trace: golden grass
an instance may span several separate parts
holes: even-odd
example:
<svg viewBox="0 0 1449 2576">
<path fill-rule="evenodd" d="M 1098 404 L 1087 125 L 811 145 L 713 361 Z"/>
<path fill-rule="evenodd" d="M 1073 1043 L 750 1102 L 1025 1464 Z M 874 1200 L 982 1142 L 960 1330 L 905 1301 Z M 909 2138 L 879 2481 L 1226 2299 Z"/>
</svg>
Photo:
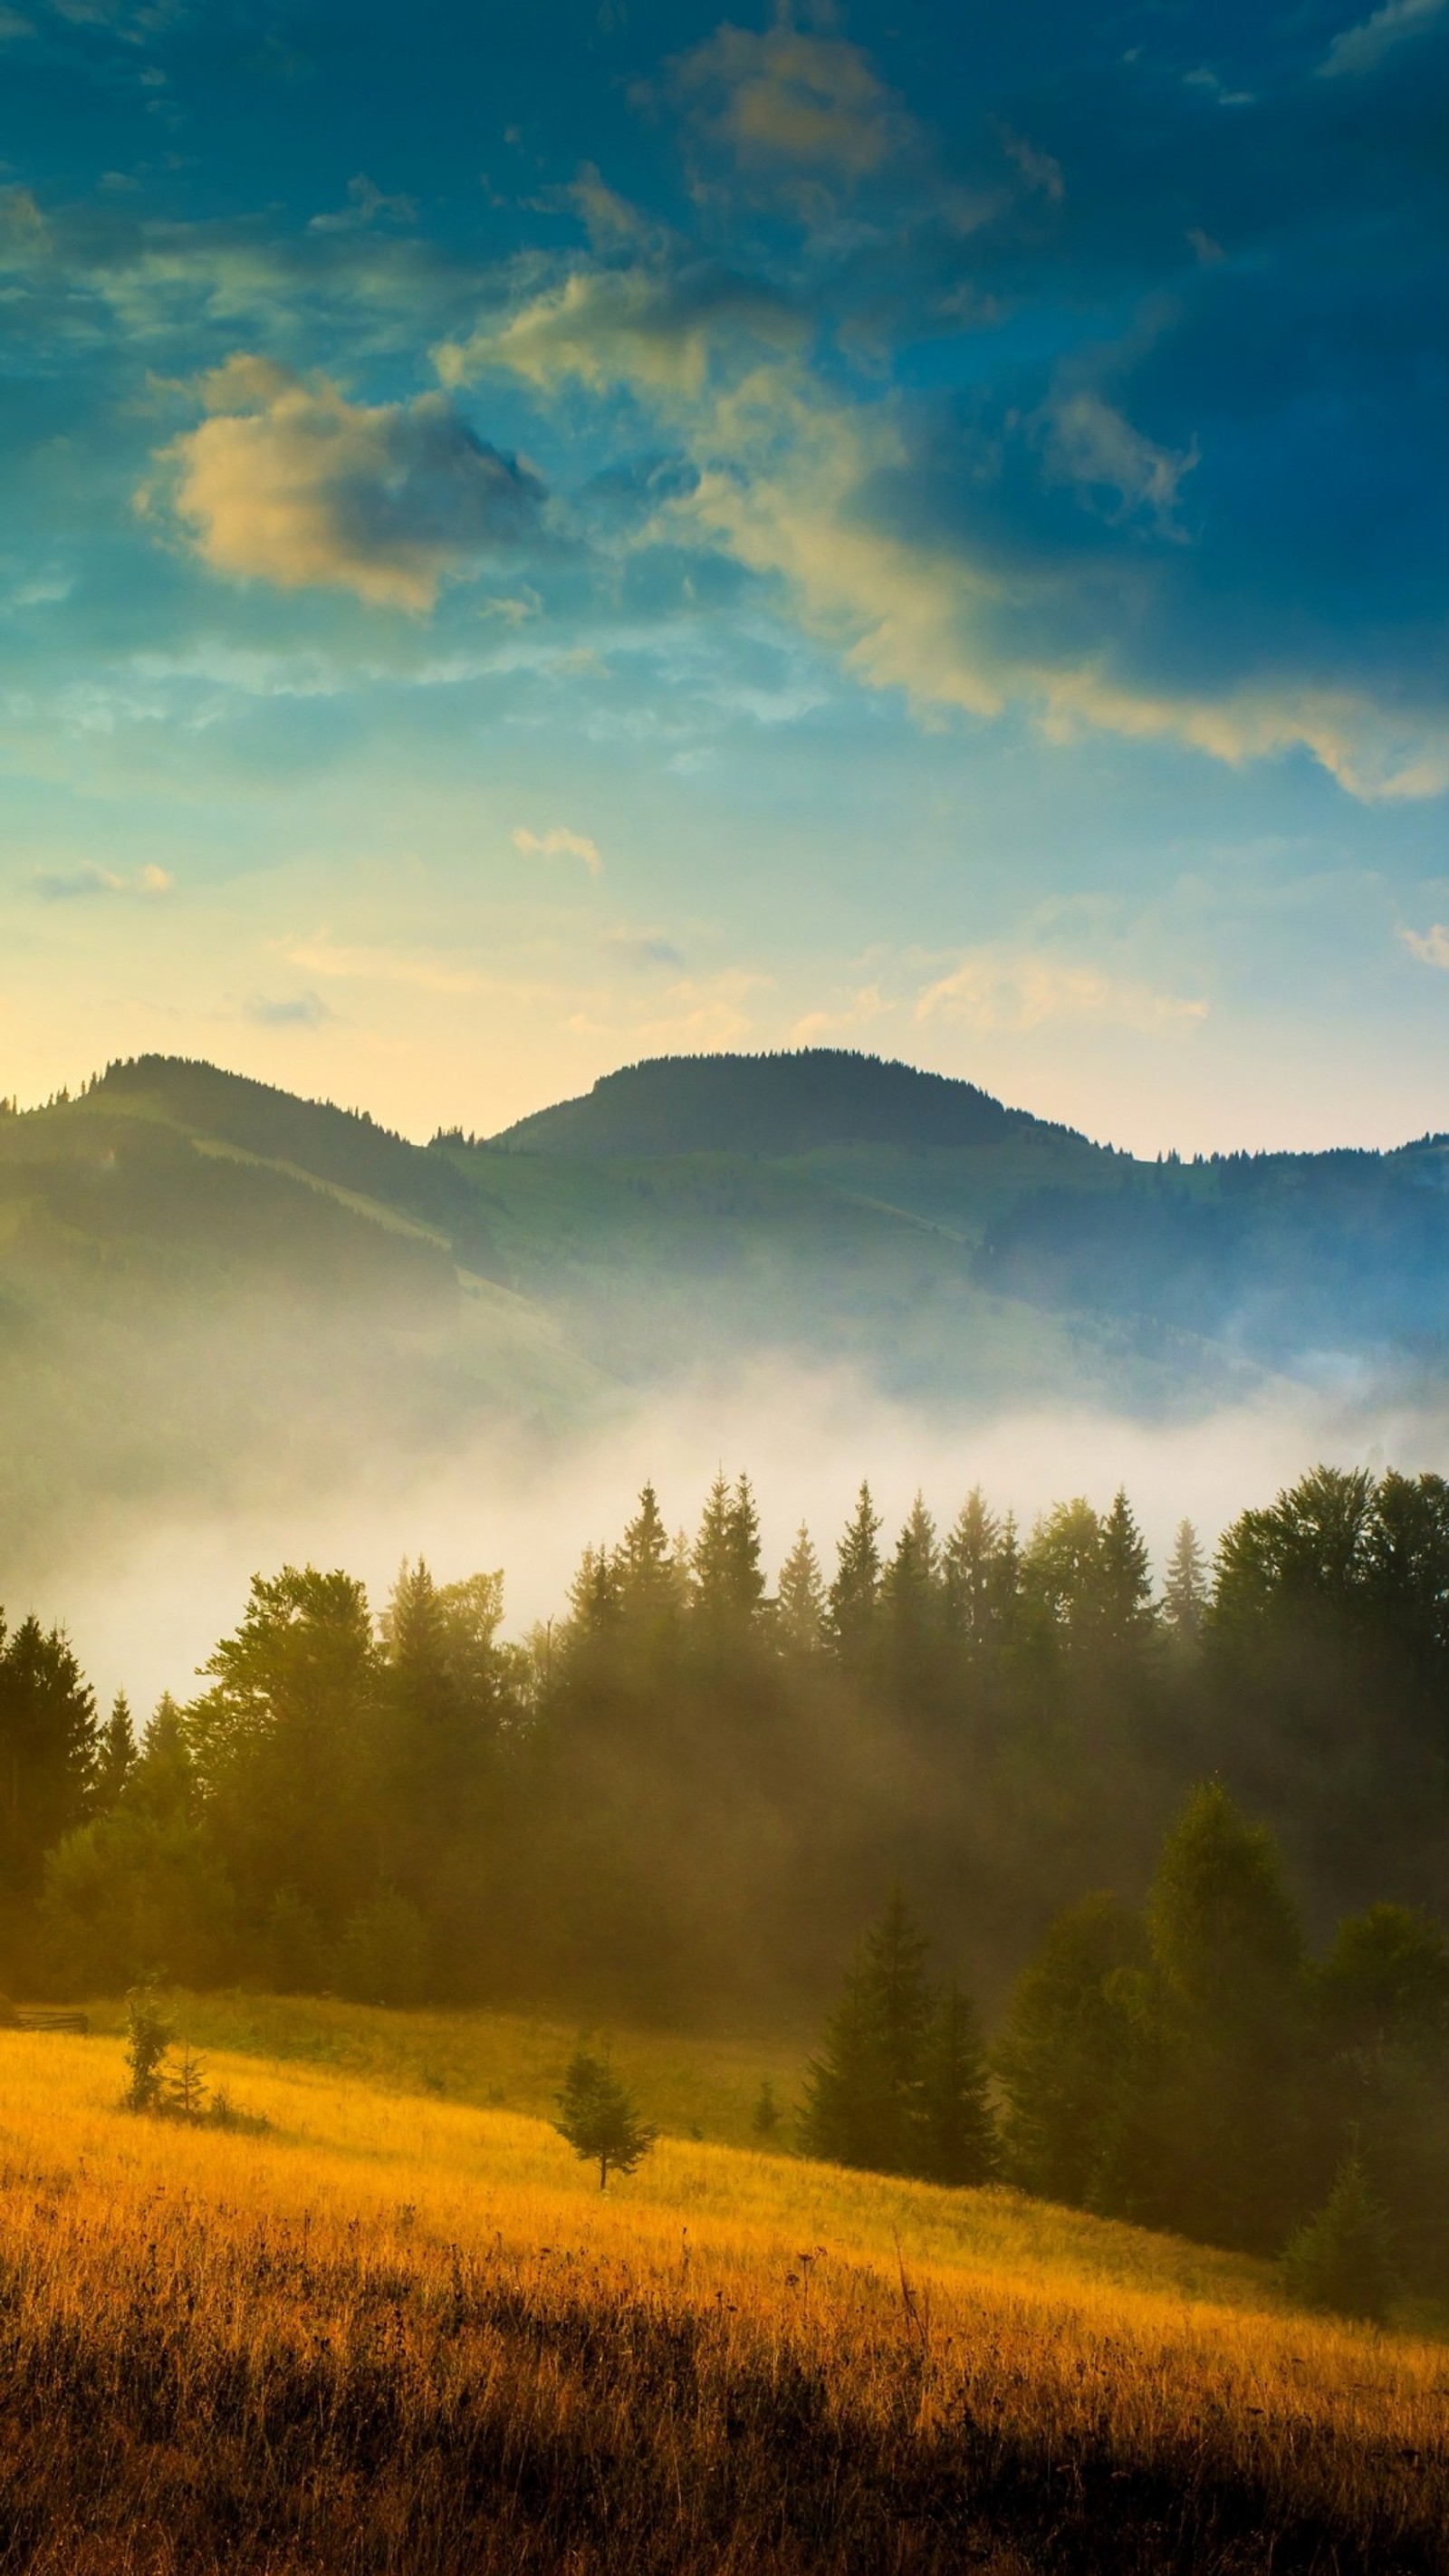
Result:
<svg viewBox="0 0 1449 2576">
<path fill-rule="evenodd" d="M 1256 2266 L 992 2193 L 956 2194 L 674 2140 L 606 2198 L 548 2128 L 520 2115 L 378 2092 L 326 2068 L 212 2059 L 235 2101 L 272 2124 L 260 2137 L 125 2115 L 119 2043 L 0 2033 L 0 2050 L 0 2565 L 96 2576 L 223 2569 L 278 2576 L 551 2569 L 616 2573 L 990 2569 L 1430 2571 L 1447 2564 L 1449 2350 L 1290 2313 Z"/>
</svg>

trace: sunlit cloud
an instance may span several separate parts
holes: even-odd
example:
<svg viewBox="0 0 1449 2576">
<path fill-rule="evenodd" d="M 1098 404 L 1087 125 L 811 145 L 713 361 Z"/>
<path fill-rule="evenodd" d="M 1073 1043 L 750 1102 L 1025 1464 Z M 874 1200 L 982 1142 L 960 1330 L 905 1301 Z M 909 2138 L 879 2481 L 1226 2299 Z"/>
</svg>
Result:
<svg viewBox="0 0 1449 2576">
<path fill-rule="evenodd" d="M 440 394 L 377 407 L 351 403 L 328 378 L 301 380 L 265 359 L 240 354 L 202 380 L 207 419 L 164 449 L 160 462 L 171 471 L 171 508 L 193 550 L 212 571 L 292 589 L 323 586 L 347 590 L 370 606 L 422 612 L 433 608 L 443 581 L 515 541 L 534 522 L 542 491 L 531 473 L 475 437 Z M 157 506 L 154 486 L 139 496 L 144 512 Z"/>
<path fill-rule="evenodd" d="M 130 877 L 93 863 L 86 863 L 73 869 L 38 872 L 31 880 L 32 890 L 43 902 L 56 903 L 114 898 L 154 901 L 173 891 L 174 877 L 158 865 L 146 864 Z"/>
<path fill-rule="evenodd" d="M 1164 993 L 1135 978 L 1112 976 L 1095 966 L 986 949 L 964 957 L 952 972 L 924 988 L 915 1005 L 915 1021 L 950 1020 L 981 1032 L 1028 1032 L 1052 1023 L 1119 1028 L 1150 1036 L 1182 1033 L 1207 1018 L 1208 1002 Z"/>
<path fill-rule="evenodd" d="M 514 846 L 523 854 L 549 857 L 572 856 L 580 860 L 591 874 L 598 876 L 603 872 L 603 861 L 597 846 L 593 840 L 563 828 L 555 827 L 540 833 L 520 825 L 511 835 Z"/>
</svg>

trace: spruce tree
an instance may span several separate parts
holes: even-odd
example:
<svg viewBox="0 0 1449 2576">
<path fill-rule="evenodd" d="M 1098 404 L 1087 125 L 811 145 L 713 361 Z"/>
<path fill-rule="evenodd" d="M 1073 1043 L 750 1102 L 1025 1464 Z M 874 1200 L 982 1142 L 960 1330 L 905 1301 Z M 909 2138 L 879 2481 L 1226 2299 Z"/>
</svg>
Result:
<svg viewBox="0 0 1449 2576">
<path fill-rule="evenodd" d="M 987 1505 L 979 1485 L 967 1497 L 940 1553 L 946 1622 L 951 1636 L 972 1653 L 979 1653 L 993 1637 L 999 1625 L 999 1552 L 1002 1536 L 1001 1526 Z"/>
<path fill-rule="evenodd" d="M 1163 1587 L 1162 1617 L 1170 1635 L 1179 1648 L 1192 1648 L 1200 1639 L 1208 1598 L 1208 1588 L 1203 1555 L 1193 1523 L 1185 1518 L 1179 1523 Z"/>
<path fill-rule="evenodd" d="M 802 1521 L 791 1550 L 780 1568 L 777 1590 L 776 1633 L 787 1654 L 807 1656 L 818 1652 L 823 1640 L 827 1604 L 818 1558 L 807 1527 Z"/>
<path fill-rule="evenodd" d="M 1121 1649 L 1140 1644 L 1154 1626 L 1149 1555 L 1124 1489 L 1119 1488 L 1099 1528 L 1098 1616 L 1104 1640 L 1111 1647 Z"/>
<path fill-rule="evenodd" d="M 1325 2204 L 1291 2237 L 1283 2263 L 1288 2288 L 1305 2303 L 1368 2321 L 1383 2323 L 1398 2285 L 1389 2217 L 1373 2192 L 1359 2155 L 1351 2153 L 1340 2165 Z"/>
<path fill-rule="evenodd" d="M 137 1748 L 129 1706 L 125 1693 L 121 1690 L 115 1696 L 109 1718 L 99 1738 L 92 1793 L 94 1806 L 101 1812 L 108 1812 L 117 1804 L 133 1772 L 137 1758 Z"/>
<path fill-rule="evenodd" d="M 878 1540 L 882 1520 L 875 1512 L 868 1483 L 861 1483 L 855 1511 L 839 1543 L 837 1572 L 828 1595 L 828 1631 L 837 1652 L 847 1663 L 859 1663 L 865 1656 L 875 1625 L 881 1568 Z"/>
<path fill-rule="evenodd" d="M 954 2187 L 975 2186 L 991 2180 L 998 2170 L 999 2153 L 990 2095 L 990 2082 L 978 2015 L 970 2001 L 953 1982 L 940 1997 L 924 2038 L 916 2111 L 919 2144 L 917 2168 L 926 2178 Z"/>
<path fill-rule="evenodd" d="M 885 2172 L 915 2171 L 919 2153 L 919 2101 L 931 1997 L 924 1969 L 927 1946 L 897 1888 L 879 1922 L 866 1934 L 849 1974 L 842 2000 L 828 2023 L 820 2053 L 807 2065 L 801 2135 L 807 2151 L 839 2162 Z"/>
<path fill-rule="evenodd" d="M 581 2044 L 570 2061 L 557 2099 L 559 2114 L 555 2127 L 583 2161 L 598 2163 L 601 2191 L 606 2189 L 610 2170 L 630 2175 L 655 2143 L 656 2132 L 640 2119 L 629 2094 L 613 2073 L 607 2059 L 595 2055 Z"/>
<path fill-rule="evenodd" d="M 29 1896 L 39 1884 L 46 1851 L 82 1820 L 92 1796 L 97 1754 L 97 1727 L 94 1697 L 62 1629 L 47 1630 L 31 1615 L 7 1639 L 0 1625 L 0 1889 Z"/>
</svg>

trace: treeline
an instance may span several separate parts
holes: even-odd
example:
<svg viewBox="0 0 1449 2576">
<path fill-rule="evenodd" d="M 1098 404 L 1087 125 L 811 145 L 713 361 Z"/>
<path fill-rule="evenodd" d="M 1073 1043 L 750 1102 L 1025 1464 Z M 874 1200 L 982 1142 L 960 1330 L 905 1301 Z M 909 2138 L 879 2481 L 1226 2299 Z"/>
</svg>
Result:
<svg viewBox="0 0 1449 2576">
<path fill-rule="evenodd" d="M 1142 1905 L 1097 1892 L 1062 1912 L 1015 1983 L 989 2050 L 974 2006 L 956 1985 L 932 1986 L 927 1945 L 899 1891 L 862 1942 L 807 2078 L 799 2138 L 808 2151 L 848 2164 L 966 2186 L 1003 2178 L 1041 2197 L 1262 2254 L 1287 2254 L 1292 2284 L 1312 2300 L 1367 2315 L 1384 2314 L 1399 2288 L 1449 2296 L 1449 1941 L 1427 1913 L 1383 1902 L 1340 1920 L 1322 1958 L 1313 1957 L 1274 1838 L 1213 1782 L 1194 1791 L 1165 1837 Z"/>
<path fill-rule="evenodd" d="M 504 1999 L 633 2016 L 813 2019 L 887 1885 L 908 1887 L 930 1934 L 992 2013 L 1051 1920 L 1093 1886 L 1135 1897 L 1149 1882 L 1160 1837 L 1192 1784 L 1212 1775 L 1277 1833 L 1315 1945 L 1346 1908 L 1440 1901 L 1449 1784 L 1449 1490 L 1440 1479 L 1318 1471 L 1228 1531 L 1211 1567 L 1185 1524 L 1159 1586 L 1125 1495 L 1103 1513 L 1073 1500 L 1021 1533 L 975 1492 L 943 1530 L 920 1500 L 890 1543 L 865 1487 L 826 1568 L 803 1529 L 770 1584 L 750 1484 L 717 1479 L 693 1533 L 673 1537 L 649 1487 L 618 1542 L 587 1550 L 563 1615 L 516 1643 L 503 1638 L 500 1575 L 440 1585 L 421 1564 L 405 1568 L 380 1617 L 347 1573 L 290 1568 L 255 1581 L 239 1627 L 218 1645 L 187 1705 L 164 1700 L 138 1744 L 123 1702 L 103 1721 L 65 1640 L 27 1620 L 0 1641 L 0 1976 L 14 1988 L 85 1993 L 159 1973 L 192 1983 L 241 1980 L 390 2001 Z"/>
</svg>

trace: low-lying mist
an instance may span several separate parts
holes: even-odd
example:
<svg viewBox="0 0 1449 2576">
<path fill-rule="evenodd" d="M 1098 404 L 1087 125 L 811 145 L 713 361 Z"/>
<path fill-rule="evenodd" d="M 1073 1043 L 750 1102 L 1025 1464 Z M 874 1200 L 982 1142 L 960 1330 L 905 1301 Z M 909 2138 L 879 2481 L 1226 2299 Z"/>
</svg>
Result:
<svg viewBox="0 0 1449 2576">
<path fill-rule="evenodd" d="M 380 1405 L 375 1439 L 356 1417 L 337 1455 L 299 1440 L 292 1473 L 277 1452 L 219 1478 L 224 1504 L 138 1501 L 36 1557 L 13 1546 L 0 1595 L 10 1618 L 34 1608 L 46 1622 L 63 1621 L 102 1699 L 123 1687 L 142 1713 L 167 1689 L 184 1698 L 215 1640 L 239 1619 L 251 1573 L 291 1562 L 344 1567 L 362 1577 L 379 1604 L 403 1557 L 424 1557 L 440 1580 L 501 1566 L 511 1633 L 558 1614 L 584 1546 L 616 1537 L 645 1478 L 653 1479 L 668 1526 L 692 1530 L 715 1470 L 749 1473 L 760 1504 L 765 1560 L 772 1576 L 801 1521 L 808 1524 L 827 1570 L 862 1477 L 868 1478 L 889 1542 L 919 1489 L 944 1523 L 975 1484 L 1025 1528 L 1053 1502 L 1081 1493 L 1100 1508 L 1125 1486 L 1160 1575 L 1179 1520 L 1191 1518 L 1207 1548 L 1243 1507 L 1265 1501 L 1315 1461 L 1412 1471 L 1443 1464 L 1449 1401 L 1391 1396 L 1365 1381 L 1324 1391 L 1279 1386 L 1271 1399 L 1159 1425 L 1085 1407 L 966 1412 L 889 1401 L 851 1371 L 814 1371 L 762 1359 L 714 1377 L 697 1374 L 611 1410 L 607 1422 L 569 1434 L 505 1425 L 464 1428 L 454 1445 L 406 1446 Z"/>
</svg>

